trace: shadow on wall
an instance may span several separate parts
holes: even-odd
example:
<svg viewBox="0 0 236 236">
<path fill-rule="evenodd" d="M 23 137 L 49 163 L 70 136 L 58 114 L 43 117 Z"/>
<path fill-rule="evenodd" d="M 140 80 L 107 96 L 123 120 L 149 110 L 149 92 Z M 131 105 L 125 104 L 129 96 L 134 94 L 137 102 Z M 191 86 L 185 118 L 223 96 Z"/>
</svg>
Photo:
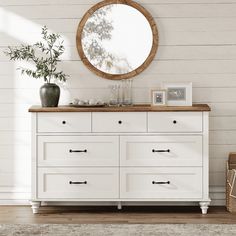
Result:
<svg viewBox="0 0 236 236">
<path fill-rule="evenodd" d="M 31 79 L 26 76 L 21 76 L 20 72 L 16 70 L 19 67 L 24 67 L 25 62 L 10 62 L 3 52 L 8 46 L 16 46 L 22 44 L 28 44 L 35 43 L 42 36 L 40 35 L 43 24 L 37 23 L 16 14 L 6 8 L 1 7 L 0 10 L 0 70 L 0 139 L 0 200 L 9 199 L 22 200 L 30 198 L 29 194 L 30 190 L 30 121 L 30 115 L 27 110 L 30 105 L 40 103 L 38 91 L 43 82 Z M 70 47 L 71 43 L 67 37 L 63 35 L 63 39 L 67 46 L 65 55 L 61 67 L 69 68 L 71 67 L 66 65 L 70 63 L 71 54 L 70 50 L 74 47 Z M 68 102 L 71 98 L 70 90 L 65 86 L 62 92 L 62 101 Z"/>
<path fill-rule="evenodd" d="M 97 78 L 87 68 L 83 66 L 79 58 L 76 47 L 75 42 L 77 26 L 82 15 L 87 9 L 82 10 L 72 19 L 61 19 L 56 16 L 53 20 L 52 15 L 55 11 L 45 11 L 47 6 L 44 6 L 44 12 L 40 12 L 42 6 L 8 6 L 0 8 L 0 81 L 1 79 L 0 88 L 0 199 L 12 199 L 22 200 L 30 198 L 30 158 L 30 137 L 31 122 L 28 108 L 33 104 L 40 104 L 39 93 L 39 87 L 43 84 L 43 80 L 37 80 L 21 75 L 17 68 L 27 66 L 33 66 L 30 63 L 9 61 L 3 52 L 8 46 L 16 46 L 22 44 L 31 44 L 36 42 L 41 39 L 41 28 L 46 24 L 50 31 L 61 34 L 66 49 L 59 66 L 65 73 L 70 75 L 70 78 L 66 84 L 62 86 L 60 104 L 68 104 L 73 98 L 78 97 L 82 99 L 96 98 L 97 99 L 107 100 L 108 96 L 108 85 L 115 82 Z M 30 19 L 26 18 L 31 15 Z M 37 17 L 37 19 L 32 18 Z"/>
</svg>

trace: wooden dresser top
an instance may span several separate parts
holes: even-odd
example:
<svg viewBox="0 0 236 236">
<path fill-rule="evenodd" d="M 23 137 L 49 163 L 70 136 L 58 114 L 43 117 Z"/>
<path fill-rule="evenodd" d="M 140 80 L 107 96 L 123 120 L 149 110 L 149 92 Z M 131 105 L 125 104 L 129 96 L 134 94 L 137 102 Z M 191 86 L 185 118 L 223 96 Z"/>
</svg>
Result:
<svg viewBox="0 0 236 236">
<path fill-rule="evenodd" d="M 210 107 L 206 104 L 195 104 L 192 106 L 153 106 L 144 104 L 141 104 L 137 105 L 121 107 L 107 107 L 109 106 L 101 107 L 77 107 L 67 106 L 49 107 L 33 106 L 29 108 L 29 112 L 196 112 L 211 111 Z"/>
</svg>

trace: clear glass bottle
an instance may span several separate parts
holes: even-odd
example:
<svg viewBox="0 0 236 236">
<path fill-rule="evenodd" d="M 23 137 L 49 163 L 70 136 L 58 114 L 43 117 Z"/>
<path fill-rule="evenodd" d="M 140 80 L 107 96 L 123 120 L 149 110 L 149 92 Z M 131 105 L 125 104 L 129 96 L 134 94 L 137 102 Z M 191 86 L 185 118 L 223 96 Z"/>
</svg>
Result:
<svg viewBox="0 0 236 236">
<path fill-rule="evenodd" d="M 133 80 L 131 79 L 125 79 L 123 80 L 122 81 L 122 105 L 125 106 L 131 106 L 132 104 L 132 86 Z"/>
<path fill-rule="evenodd" d="M 109 105 L 112 106 L 119 106 L 120 96 L 120 85 L 116 84 L 118 85 L 110 85 L 109 88 L 110 95 L 109 98 Z"/>
</svg>

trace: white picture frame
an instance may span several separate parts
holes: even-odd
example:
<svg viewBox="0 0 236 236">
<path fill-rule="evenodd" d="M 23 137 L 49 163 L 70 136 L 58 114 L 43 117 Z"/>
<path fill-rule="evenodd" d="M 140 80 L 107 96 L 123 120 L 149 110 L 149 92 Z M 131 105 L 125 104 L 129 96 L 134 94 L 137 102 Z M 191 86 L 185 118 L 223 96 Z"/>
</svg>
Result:
<svg viewBox="0 0 236 236">
<path fill-rule="evenodd" d="M 151 92 L 152 107 L 153 106 L 165 106 L 166 104 L 166 90 L 162 89 L 153 89 Z"/>
<path fill-rule="evenodd" d="M 169 106 L 192 106 L 192 83 L 190 82 L 184 82 L 180 83 L 162 83 L 162 88 L 166 90 L 166 94 L 167 104 Z"/>
</svg>

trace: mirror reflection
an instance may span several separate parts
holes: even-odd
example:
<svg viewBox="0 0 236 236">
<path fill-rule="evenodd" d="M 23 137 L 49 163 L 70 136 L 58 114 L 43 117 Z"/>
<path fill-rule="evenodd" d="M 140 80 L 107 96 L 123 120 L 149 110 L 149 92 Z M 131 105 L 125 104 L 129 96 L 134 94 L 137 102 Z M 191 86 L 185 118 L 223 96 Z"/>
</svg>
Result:
<svg viewBox="0 0 236 236">
<path fill-rule="evenodd" d="M 128 5 L 120 4 L 111 4 L 100 8 L 91 15 L 86 22 L 82 31 L 81 43 L 83 51 L 86 57 L 93 66 L 99 70 L 106 73 L 118 75 L 121 74 L 125 74 L 135 70 L 143 64 L 148 57 L 152 49 L 153 37 L 152 29 L 148 21 L 144 15 L 136 9 Z"/>
</svg>

